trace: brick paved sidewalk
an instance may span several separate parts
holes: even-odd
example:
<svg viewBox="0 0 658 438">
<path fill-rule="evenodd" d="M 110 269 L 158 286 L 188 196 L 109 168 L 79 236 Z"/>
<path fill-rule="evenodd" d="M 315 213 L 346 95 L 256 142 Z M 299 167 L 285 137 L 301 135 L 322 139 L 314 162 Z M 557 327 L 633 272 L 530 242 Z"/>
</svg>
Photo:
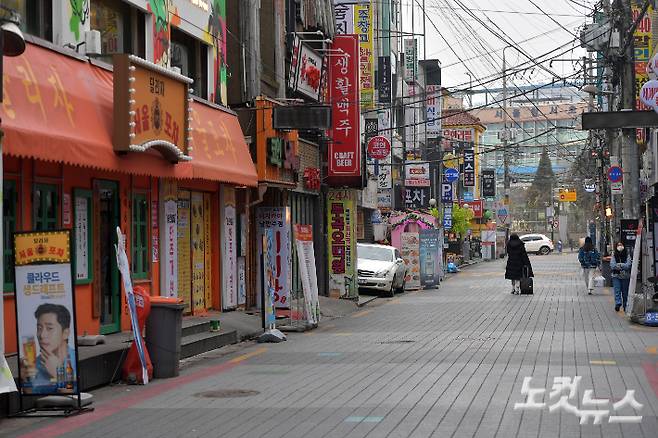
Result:
<svg viewBox="0 0 658 438">
<path fill-rule="evenodd" d="M 469 268 L 445 282 L 439 289 L 403 294 L 377 307 L 364 309 L 349 316 L 327 322 L 317 331 L 290 335 L 288 342 L 211 354 L 190 367 L 177 379 L 158 381 L 147 387 L 108 388 L 99 392 L 95 412 L 64 420 L 14 420 L 0 424 L 0 435 L 17 436 L 16 427 L 41 438 L 59 435 L 85 437 L 143 436 L 230 437 L 525 437 L 658 437 L 658 329 L 634 326 L 614 311 L 610 290 L 601 290 L 588 297 L 573 253 L 531 258 L 536 276 L 534 297 L 510 295 L 510 284 L 503 279 L 504 261 L 483 263 Z M 643 416 L 641 424 L 609 424 L 607 416 L 601 425 L 581 425 L 573 413 L 549 411 L 548 406 L 556 403 L 560 397 L 548 398 L 555 377 L 583 376 L 571 405 L 583 408 L 584 390 L 592 389 L 594 398 L 620 400 L 628 390 L 635 390 L 635 399 L 644 406 L 636 413 Z M 521 391 L 524 377 L 533 377 L 531 388 L 547 388 L 547 395 L 535 399 L 548 405 L 538 410 L 514 410 L 515 403 L 527 402 Z M 623 411 L 621 415 L 634 415 L 633 409 Z M 238 390 L 225 399 L 226 390 Z"/>
</svg>

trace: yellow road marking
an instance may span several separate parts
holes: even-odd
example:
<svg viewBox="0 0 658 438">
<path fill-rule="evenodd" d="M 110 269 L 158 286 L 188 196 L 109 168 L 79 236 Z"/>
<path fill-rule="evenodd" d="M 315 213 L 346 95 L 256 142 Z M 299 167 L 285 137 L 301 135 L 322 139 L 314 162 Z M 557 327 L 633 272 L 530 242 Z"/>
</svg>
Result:
<svg viewBox="0 0 658 438">
<path fill-rule="evenodd" d="M 647 353 L 655 355 L 658 354 L 658 347 L 656 346 L 650 346 L 652 347 L 647 347 L 646 350 Z"/>
<path fill-rule="evenodd" d="M 591 360 L 590 363 L 592 365 L 616 365 L 617 363 L 616 361 L 608 360 Z"/>
<path fill-rule="evenodd" d="M 229 363 L 239 363 L 244 361 L 252 357 L 265 353 L 268 349 L 264 347 L 253 351 L 254 352 L 247 353 L 230 360 Z"/>
<path fill-rule="evenodd" d="M 351 316 L 352 318 L 356 318 L 364 316 L 372 312 L 372 310 L 364 310 L 366 311 L 362 311 L 355 313 Z"/>
</svg>

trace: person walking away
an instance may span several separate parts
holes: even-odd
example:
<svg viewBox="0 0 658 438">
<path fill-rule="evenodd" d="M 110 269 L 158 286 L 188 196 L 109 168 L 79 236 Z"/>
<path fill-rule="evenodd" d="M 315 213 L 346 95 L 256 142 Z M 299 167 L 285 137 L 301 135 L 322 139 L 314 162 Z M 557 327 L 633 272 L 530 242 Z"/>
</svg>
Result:
<svg viewBox="0 0 658 438">
<path fill-rule="evenodd" d="M 618 242 L 612 256 L 610 263 L 612 274 L 612 279 L 615 297 L 615 311 L 618 311 L 621 307 L 625 312 L 627 303 L 630 280 L 630 273 L 632 265 L 632 260 L 622 242 Z"/>
<path fill-rule="evenodd" d="M 527 276 L 530 277 L 534 276 L 531 264 L 525 248 L 524 242 L 520 240 L 519 236 L 516 234 L 512 234 L 507 244 L 506 249 L 508 256 L 507 264 L 506 265 L 505 278 L 511 280 L 512 284 L 512 294 L 520 294 L 520 281 L 524 273 L 524 269 L 527 269 Z"/>
<path fill-rule="evenodd" d="M 562 253 L 563 245 L 561 240 L 558 240 L 557 245 L 557 247 L 558 253 Z"/>
<path fill-rule="evenodd" d="M 588 294 L 591 295 L 594 287 L 593 281 L 595 274 L 595 270 L 599 267 L 600 261 L 600 255 L 594 246 L 591 237 L 586 237 L 583 245 L 579 250 L 578 259 L 583 269 L 584 278 L 588 289 Z"/>
</svg>

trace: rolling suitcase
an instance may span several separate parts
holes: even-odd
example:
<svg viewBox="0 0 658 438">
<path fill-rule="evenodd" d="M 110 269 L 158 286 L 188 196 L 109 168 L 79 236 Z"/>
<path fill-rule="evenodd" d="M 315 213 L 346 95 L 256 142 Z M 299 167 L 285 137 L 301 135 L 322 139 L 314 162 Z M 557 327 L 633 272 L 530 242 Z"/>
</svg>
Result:
<svg viewBox="0 0 658 438">
<path fill-rule="evenodd" d="M 532 295 L 533 293 L 533 278 L 528 276 L 528 270 L 527 266 L 523 266 L 523 273 L 522 277 L 520 281 L 520 294 L 527 294 Z"/>
</svg>

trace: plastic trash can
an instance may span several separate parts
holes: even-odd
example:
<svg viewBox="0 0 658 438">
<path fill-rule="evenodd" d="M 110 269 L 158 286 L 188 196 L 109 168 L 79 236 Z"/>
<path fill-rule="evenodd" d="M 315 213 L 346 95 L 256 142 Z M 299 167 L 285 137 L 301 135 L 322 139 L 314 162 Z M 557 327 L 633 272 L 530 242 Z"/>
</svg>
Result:
<svg viewBox="0 0 658 438">
<path fill-rule="evenodd" d="M 146 324 L 146 347 L 149 352 L 153 366 L 153 378 L 167 378 L 179 376 L 179 364 L 181 348 L 182 314 L 185 307 L 181 299 L 164 297 L 151 297 L 151 311 Z"/>
</svg>

